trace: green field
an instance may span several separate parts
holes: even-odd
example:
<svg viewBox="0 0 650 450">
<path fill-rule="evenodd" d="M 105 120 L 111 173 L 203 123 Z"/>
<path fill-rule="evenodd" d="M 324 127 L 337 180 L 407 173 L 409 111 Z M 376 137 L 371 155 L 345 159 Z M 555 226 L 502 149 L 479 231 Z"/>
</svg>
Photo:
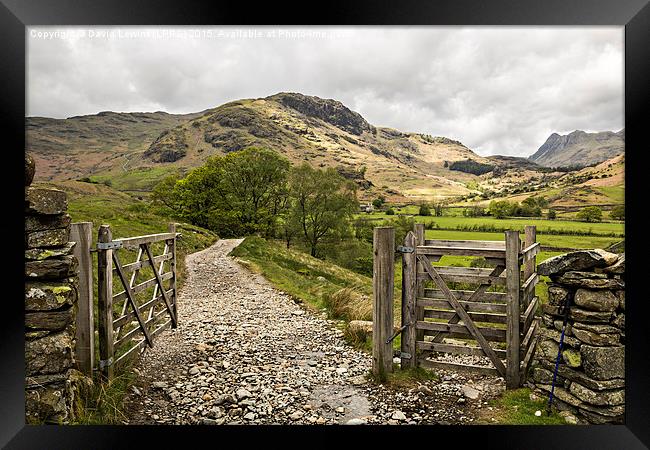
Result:
<svg viewBox="0 0 650 450">
<path fill-rule="evenodd" d="M 595 235 L 610 235 L 617 237 L 624 235 L 624 222 L 607 222 L 593 223 L 565 220 L 550 220 L 538 218 L 519 218 L 497 219 L 490 217 L 479 217 L 445 216 L 440 217 L 428 216 L 416 216 L 416 222 L 428 224 L 434 222 L 436 228 L 451 230 L 462 228 L 476 229 L 476 231 L 484 231 L 514 229 L 522 231 L 526 225 L 536 225 L 538 233 L 557 234 L 564 234 L 581 233 Z M 358 214 L 357 217 L 380 221 L 396 217 L 377 212 L 368 214 Z M 483 230 L 477 229 L 483 226 Z"/>
<path fill-rule="evenodd" d="M 102 183 L 110 182 L 111 187 L 123 191 L 134 191 L 138 190 L 149 191 L 166 176 L 172 174 L 177 173 L 179 169 L 172 167 L 145 167 L 143 168 L 132 169 L 117 174 L 97 175 L 91 176 L 90 179 L 95 182 Z"/>
<path fill-rule="evenodd" d="M 590 236 L 558 235 L 552 235 L 537 233 L 537 242 L 544 246 L 563 248 L 605 248 L 621 240 L 621 238 L 612 237 Z M 487 240 L 504 241 L 504 232 L 481 232 L 467 231 L 445 230 L 425 230 L 425 239 L 475 240 Z M 522 233 L 520 239 L 524 238 Z"/>
</svg>

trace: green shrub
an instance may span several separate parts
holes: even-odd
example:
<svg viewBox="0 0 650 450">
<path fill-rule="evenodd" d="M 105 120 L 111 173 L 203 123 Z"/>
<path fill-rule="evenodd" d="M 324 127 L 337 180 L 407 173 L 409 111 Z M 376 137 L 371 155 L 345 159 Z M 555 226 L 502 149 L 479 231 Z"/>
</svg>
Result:
<svg viewBox="0 0 650 450">
<path fill-rule="evenodd" d="M 587 222 L 600 222 L 602 219 L 602 211 L 599 207 L 595 206 L 584 207 L 581 211 L 579 211 L 576 217 L 580 220 Z"/>
<path fill-rule="evenodd" d="M 615 207 L 614 207 L 610 213 L 610 218 L 616 220 L 624 220 L 625 218 L 625 207 L 624 205 L 620 205 Z"/>
<path fill-rule="evenodd" d="M 421 204 L 419 210 L 418 215 L 421 216 L 431 216 L 431 210 L 429 206 L 425 204 Z"/>
<path fill-rule="evenodd" d="M 391 208 L 387 208 L 389 209 L 386 209 L 385 214 L 388 215 L 395 215 L 395 211 Z"/>
</svg>

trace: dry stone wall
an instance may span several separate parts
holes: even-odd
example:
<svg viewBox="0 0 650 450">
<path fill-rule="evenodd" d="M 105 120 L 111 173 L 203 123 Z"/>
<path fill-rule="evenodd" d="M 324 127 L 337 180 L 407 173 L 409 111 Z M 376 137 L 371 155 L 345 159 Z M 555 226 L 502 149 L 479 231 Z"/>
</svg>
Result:
<svg viewBox="0 0 650 450">
<path fill-rule="evenodd" d="M 74 351 L 75 323 L 78 291 L 77 262 L 72 253 L 74 243 L 69 241 L 70 217 L 67 213 L 67 198 L 64 192 L 54 189 L 46 189 L 29 186 L 33 175 L 33 161 L 28 156 L 26 164 L 25 211 L 25 313 L 26 423 L 68 423 L 74 420 L 74 402 L 76 393 L 84 377 L 75 370 Z"/>
<path fill-rule="evenodd" d="M 564 317 L 560 306 L 568 300 L 570 307 L 554 394 L 554 403 L 558 408 L 573 414 L 579 423 L 623 423 L 625 410 L 625 280 L 625 254 L 619 255 L 597 249 L 569 253 L 549 259 L 538 265 L 538 273 L 552 278 L 548 290 L 548 302 L 543 305 L 542 324 L 539 343 L 532 372 L 533 384 L 537 392 L 547 397 L 550 393 Z"/>
</svg>

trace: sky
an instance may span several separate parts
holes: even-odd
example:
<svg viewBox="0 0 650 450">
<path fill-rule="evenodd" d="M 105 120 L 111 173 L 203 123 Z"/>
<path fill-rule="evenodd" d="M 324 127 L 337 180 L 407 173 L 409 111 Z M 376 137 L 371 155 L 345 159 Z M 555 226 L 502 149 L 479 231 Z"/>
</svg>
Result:
<svg viewBox="0 0 650 450">
<path fill-rule="evenodd" d="M 362 115 L 371 124 L 456 139 L 481 155 L 529 156 L 537 150 L 551 133 L 565 134 L 577 129 L 591 132 L 620 130 L 624 125 L 624 27 L 440 27 L 187 27 L 28 27 L 27 32 L 27 115 L 61 118 L 107 111 L 161 111 L 183 113 L 202 111 L 236 99 L 265 97 L 280 92 L 294 92 L 335 99 Z"/>
</svg>

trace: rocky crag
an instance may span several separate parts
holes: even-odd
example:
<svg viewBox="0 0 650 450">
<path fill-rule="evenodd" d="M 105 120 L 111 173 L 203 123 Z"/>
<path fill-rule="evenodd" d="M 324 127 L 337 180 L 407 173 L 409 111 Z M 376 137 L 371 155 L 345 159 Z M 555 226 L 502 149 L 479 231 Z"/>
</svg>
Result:
<svg viewBox="0 0 650 450">
<path fill-rule="evenodd" d="M 579 423 L 623 423 L 625 410 L 625 293 L 624 289 L 625 255 L 618 255 L 597 249 L 569 253 L 546 260 L 538 266 L 538 273 L 550 277 L 552 281 L 549 285 L 549 302 L 543 306 L 542 324 L 535 364 L 532 370 L 533 385 L 538 393 L 548 397 L 550 392 L 563 322 L 561 305 L 569 301 L 570 307 L 554 394 L 554 404 Z"/>
</svg>

